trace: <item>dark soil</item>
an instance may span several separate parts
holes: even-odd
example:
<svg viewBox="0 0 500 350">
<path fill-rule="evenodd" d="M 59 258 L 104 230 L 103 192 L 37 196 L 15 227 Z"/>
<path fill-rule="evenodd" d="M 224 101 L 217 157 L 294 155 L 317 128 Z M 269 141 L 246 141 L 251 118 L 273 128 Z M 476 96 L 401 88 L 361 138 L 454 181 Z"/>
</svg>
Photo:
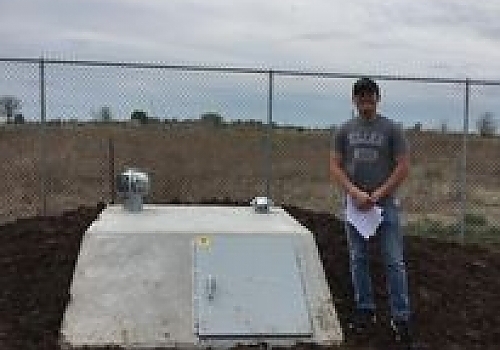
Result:
<svg viewBox="0 0 500 350">
<path fill-rule="evenodd" d="M 103 205 L 92 207 L 83 207 L 64 213 L 57 217 L 37 217 L 20 220 L 0 226 L 0 349 L 59 349 L 58 340 L 60 325 L 65 308 L 69 299 L 68 292 L 83 233 L 102 209 Z M 406 237 L 405 246 L 412 304 L 414 310 L 415 332 L 419 341 L 427 349 L 500 349 L 500 254 L 476 246 L 442 242 L 426 238 Z M 330 214 L 314 212 L 294 207 L 286 207 L 288 212 L 314 233 L 340 320 L 344 327 L 353 309 L 353 301 L 346 243 L 341 222 Z M 368 337 L 359 338 L 347 332 L 345 336 L 347 342 L 340 349 L 396 349 L 388 324 L 388 310 L 384 277 L 377 241 L 373 240 L 371 247 L 371 265 L 378 305 L 380 324 Z M 204 203 L 239 205 L 226 200 L 222 202 L 208 201 Z M 311 349 L 310 345 L 296 345 L 296 349 Z"/>
</svg>

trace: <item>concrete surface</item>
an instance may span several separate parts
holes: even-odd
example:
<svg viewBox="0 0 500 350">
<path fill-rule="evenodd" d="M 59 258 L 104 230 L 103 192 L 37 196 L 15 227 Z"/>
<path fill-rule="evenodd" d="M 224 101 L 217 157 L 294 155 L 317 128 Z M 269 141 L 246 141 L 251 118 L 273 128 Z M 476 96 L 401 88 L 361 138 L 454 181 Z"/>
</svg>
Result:
<svg viewBox="0 0 500 350">
<path fill-rule="evenodd" d="M 173 346 L 191 348 L 211 346 L 224 347 L 234 345 L 233 339 L 199 339 L 195 333 L 193 299 L 193 244 L 218 235 L 292 235 L 297 243 L 304 290 L 313 330 L 313 337 L 307 340 L 281 337 L 264 339 L 269 343 L 281 345 L 293 344 L 296 340 L 307 341 L 325 345 L 342 343 L 343 337 L 312 234 L 282 209 L 273 206 L 270 214 L 256 214 L 251 207 L 152 205 L 145 204 L 143 212 L 128 212 L 118 205 L 108 206 L 88 229 L 83 238 L 70 292 L 71 298 L 66 310 L 61 327 L 61 342 L 67 347 L 118 345 L 128 348 L 168 347 Z M 262 338 L 249 338 L 236 340 L 241 343 L 261 342 Z"/>
</svg>

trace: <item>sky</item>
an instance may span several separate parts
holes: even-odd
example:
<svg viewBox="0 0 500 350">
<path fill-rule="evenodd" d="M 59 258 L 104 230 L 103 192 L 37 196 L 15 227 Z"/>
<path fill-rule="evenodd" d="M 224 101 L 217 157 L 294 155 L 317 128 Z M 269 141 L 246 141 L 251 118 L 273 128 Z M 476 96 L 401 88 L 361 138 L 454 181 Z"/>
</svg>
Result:
<svg viewBox="0 0 500 350">
<path fill-rule="evenodd" d="M 331 0 L 0 0 L 0 58 L 35 58 L 158 63 L 168 65 L 192 65 L 355 74 L 500 80 L 500 0 L 478 1 L 452 0 L 363 0 L 355 1 Z M 218 111 L 225 119 L 250 119 L 267 120 L 268 76 L 264 74 L 239 74 L 47 65 L 46 70 L 47 118 L 86 118 L 96 114 L 102 105 L 110 106 L 117 118 L 127 117 L 133 109 L 143 109 L 160 118 L 193 118 L 206 111 Z M 320 126 L 340 123 L 351 116 L 350 90 L 355 78 L 333 79 L 279 75 L 273 78 L 273 119 L 280 123 Z M 379 80 L 382 90 L 381 112 L 409 126 L 419 122 L 426 128 L 434 128 L 446 123 L 453 129 L 462 129 L 464 113 L 464 84 L 437 84 Z M 39 75 L 38 66 L 0 62 L 0 95 L 16 95 L 23 101 L 23 113 L 30 119 L 39 118 Z M 470 104 L 471 126 L 484 111 L 500 115 L 500 86 L 472 86 Z"/>
</svg>

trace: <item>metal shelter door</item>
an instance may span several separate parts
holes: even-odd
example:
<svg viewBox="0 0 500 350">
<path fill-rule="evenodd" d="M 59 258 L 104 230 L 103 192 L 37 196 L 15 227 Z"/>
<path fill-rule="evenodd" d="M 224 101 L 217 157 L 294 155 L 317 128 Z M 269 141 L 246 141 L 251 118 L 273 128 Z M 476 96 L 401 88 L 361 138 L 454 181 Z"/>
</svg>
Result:
<svg viewBox="0 0 500 350">
<path fill-rule="evenodd" d="M 277 337 L 312 337 L 312 326 L 305 298 L 305 289 L 301 278 L 300 262 L 294 246 L 294 237 L 290 235 L 238 235 L 199 236 L 194 245 L 194 280 L 195 330 L 200 338 Z"/>
</svg>

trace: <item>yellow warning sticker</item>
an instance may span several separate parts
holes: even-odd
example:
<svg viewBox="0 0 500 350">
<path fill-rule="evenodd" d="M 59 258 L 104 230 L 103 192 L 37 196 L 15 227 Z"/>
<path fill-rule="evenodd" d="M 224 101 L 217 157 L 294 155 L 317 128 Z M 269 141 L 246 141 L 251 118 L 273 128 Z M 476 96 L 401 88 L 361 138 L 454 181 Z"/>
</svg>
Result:
<svg viewBox="0 0 500 350">
<path fill-rule="evenodd" d="M 207 236 L 199 236 L 197 242 L 198 246 L 202 248 L 209 248 L 211 244 L 211 239 Z"/>
</svg>

